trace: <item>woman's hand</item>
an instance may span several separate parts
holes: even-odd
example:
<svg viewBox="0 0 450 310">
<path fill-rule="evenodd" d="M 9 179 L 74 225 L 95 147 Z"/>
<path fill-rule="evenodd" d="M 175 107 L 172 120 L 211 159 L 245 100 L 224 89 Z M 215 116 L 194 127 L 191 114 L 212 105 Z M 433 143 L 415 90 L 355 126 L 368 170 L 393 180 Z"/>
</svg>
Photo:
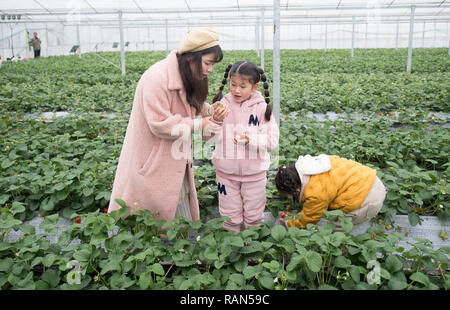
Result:
<svg viewBox="0 0 450 310">
<path fill-rule="evenodd" d="M 223 104 L 219 101 L 218 101 L 213 104 L 214 110 L 213 119 L 216 121 L 221 122 L 228 116 L 231 111 L 226 104 Z"/>
<path fill-rule="evenodd" d="M 203 118 L 202 119 L 202 131 L 203 135 L 214 135 L 220 133 L 222 130 L 222 126 L 211 121 L 210 118 L 211 117 L 205 117 Z"/>
</svg>

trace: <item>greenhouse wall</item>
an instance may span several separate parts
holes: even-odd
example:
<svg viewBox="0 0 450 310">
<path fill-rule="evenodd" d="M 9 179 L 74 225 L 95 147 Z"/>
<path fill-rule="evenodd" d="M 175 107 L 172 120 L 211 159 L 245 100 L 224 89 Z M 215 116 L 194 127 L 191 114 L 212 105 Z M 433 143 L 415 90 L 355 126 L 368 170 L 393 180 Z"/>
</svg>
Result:
<svg viewBox="0 0 450 310">
<path fill-rule="evenodd" d="M 77 45 L 77 26 L 56 23 L 42 24 L 18 24 L 14 26 L 7 23 L 0 23 L 0 56 L 5 60 L 13 55 L 17 58 L 23 58 L 32 56 L 32 51 L 27 45 L 27 29 L 29 38 L 33 37 L 33 32 L 37 32 L 42 42 L 41 56 L 68 55 L 73 45 Z M 281 49 L 350 49 L 352 42 L 352 23 L 348 24 L 321 24 L 281 25 L 281 38 L 280 45 Z M 409 30 L 409 23 L 393 23 L 389 24 L 375 23 L 357 23 L 355 27 L 355 48 L 408 48 Z M 141 25 L 137 26 L 128 26 L 124 25 L 124 42 L 129 42 L 125 49 L 129 51 L 166 50 L 166 26 Z M 78 27 L 81 46 L 81 53 L 101 51 L 120 51 L 120 45 L 113 47 L 114 43 L 120 43 L 119 25 L 101 26 L 82 26 Z M 222 49 L 229 50 L 256 50 L 257 46 L 255 24 L 247 26 L 210 26 L 220 34 Z M 449 47 L 449 23 L 416 22 L 414 26 L 414 48 L 433 47 Z M 189 27 L 185 26 L 168 26 L 168 50 L 175 49 Z M 267 23 L 264 29 L 264 49 L 272 49 L 273 43 L 272 25 Z"/>
</svg>

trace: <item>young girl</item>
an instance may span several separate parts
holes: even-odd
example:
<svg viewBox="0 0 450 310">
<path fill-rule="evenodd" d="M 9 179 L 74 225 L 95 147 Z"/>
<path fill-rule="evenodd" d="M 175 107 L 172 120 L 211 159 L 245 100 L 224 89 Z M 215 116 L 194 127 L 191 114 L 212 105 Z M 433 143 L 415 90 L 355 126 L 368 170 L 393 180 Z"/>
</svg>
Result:
<svg viewBox="0 0 450 310">
<path fill-rule="evenodd" d="M 243 223 L 245 227 L 256 225 L 262 220 L 266 201 L 266 172 L 270 165 L 270 156 L 267 151 L 278 146 L 279 130 L 276 122 L 272 115 L 269 96 L 268 84 L 263 70 L 251 62 L 241 61 L 227 67 L 220 90 L 212 102 L 220 101 L 222 108 L 230 111 L 229 115 L 222 121 L 222 133 L 214 137 L 215 149 L 212 155 L 212 162 L 216 169 L 216 180 L 218 185 L 219 205 L 219 211 L 222 216 L 227 216 L 232 220 L 224 222 L 224 228 L 239 232 Z M 223 97 L 222 92 L 227 80 L 228 74 L 230 74 L 229 93 Z M 260 80 L 263 84 L 265 99 L 258 90 Z"/>
<path fill-rule="evenodd" d="M 303 204 L 303 209 L 299 214 L 301 218 L 287 221 L 287 226 L 292 227 L 305 228 L 308 223 L 316 224 L 322 216 L 325 210 L 341 209 L 345 215 L 351 217 L 355 228 L 374 217 L 381 210 L 386 194 L 386 188 L 376 174 L 376 170 L 354 161 L 334 156 L 322 154 L 318 156 L 300 156 L 294 165 L 280 167 L 275 179 L 276 186 L 280 192 L 290 195 Z M 341 229 L 339 221 L 337 229 Z M 280 220 L 285 224 L 285 220 Z"/>
</svg>

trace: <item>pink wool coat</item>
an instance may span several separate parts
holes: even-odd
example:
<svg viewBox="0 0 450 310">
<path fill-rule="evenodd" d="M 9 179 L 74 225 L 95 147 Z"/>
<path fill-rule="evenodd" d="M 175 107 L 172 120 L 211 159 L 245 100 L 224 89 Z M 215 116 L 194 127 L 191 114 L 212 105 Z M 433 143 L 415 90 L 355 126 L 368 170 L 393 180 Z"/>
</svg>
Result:
<svg viewBox="0 0 450 310">
<path fill-rule="evenodd" d="M 195 116 L 195 109 L 186 102 L 186 95 L 178 68 L 176 52 L 172 51 L 166 58 L 154 64 L 144 72 L 137 86 L 131 113 L 114 180 L 108 212 L 121 208 L 114 200 L 119 199 L 124 200 L 131 209 L 130 213 L 140 209 L 147 209 L 154 213 L 158 213 L 160 219 L 173 220 L 179 200 L 179 195 L 185 173 L 188 173 L 190 188 L 190 212 L 194 221 L 199 220 L 199 209 L 195 187 L 192 163 L 192 156 L 179 156 L 190 152 L 191 144 L 191 136 L 190 132 Z M 203 116 L 209 115 L 211 110 L 209 104 L 205 103 L 201 112 Z M 180 144 L 180 136 L 186 137 L 188 144 Z"/>
</svg>

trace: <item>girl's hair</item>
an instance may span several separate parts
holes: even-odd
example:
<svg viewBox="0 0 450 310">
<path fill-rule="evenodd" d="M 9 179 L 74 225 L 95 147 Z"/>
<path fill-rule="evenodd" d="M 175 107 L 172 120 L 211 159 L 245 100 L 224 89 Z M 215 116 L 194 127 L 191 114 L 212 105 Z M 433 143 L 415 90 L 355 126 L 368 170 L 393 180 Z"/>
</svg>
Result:
<svg viewBox="0 0 450 310">
<path fill-rule="evenodd" d="M 268 91 L 269 86 L 263 69 L 259 67 L 252 62 L 243 61 L 239 61 L 232 65 L 230 63 L 227 67 L 218 93 L 214 96 L 213 102 L 220 101 L 223 97 L 223 89 L 227 82 L 228 74 L 231 76 L 235 74 L 247 76 L 249 77 L 249 80 L 253 85 L 257 83 L 261 80 L 265 84 L 263 84 L 265 100 L 266 104 L 265 119 L 269 121 L 272 113 L 272 109 L 270 105 L 269 90 Z"/>
<path fill-rule="evenodd" d="M 187 52 L 180 55 L 177 53 L 178 65 L 184 88 L 186 92 L 187 103 L 195 108 L 197 114 L 200 112 L 208 94 L 208 78 L 203 79 L 201 78 L 202 70 L 202 56 L 207 54 L 214 53 L 215 62 L 220 62 L 223 58 L 223 54 L 219 45 L 201 51 L 195 52 Z M 190 65 L 193 62 L 196 72 L 192 72 Z"/>
<path fill-rule="evenodd" d="M 297 189 L 301 187 L 301 181 L 298 173 L 294 165 L 284 166 L 280 168 L 275 177 L 275 184 L 278 190 L 292 194 L 298 201 L 298 196 Z"/>
</svg>

